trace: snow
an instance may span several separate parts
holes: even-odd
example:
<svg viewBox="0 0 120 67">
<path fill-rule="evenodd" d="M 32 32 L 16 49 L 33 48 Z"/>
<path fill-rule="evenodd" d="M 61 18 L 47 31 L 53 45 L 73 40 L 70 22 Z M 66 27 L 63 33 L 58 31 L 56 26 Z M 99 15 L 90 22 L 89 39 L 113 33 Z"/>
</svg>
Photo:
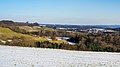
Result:
<svg viewBox="0 0 120 67">
<path fill-rule="evenodd" d="M 102 52 L 95 52 L 79 51 L 73 51 L 65 50 L 53 49 L 37 48 L 18 47 L 6 46 L 0 46 L 0 67 L 120 67 L 120 53 L 116 53 Z"/>
</svg>

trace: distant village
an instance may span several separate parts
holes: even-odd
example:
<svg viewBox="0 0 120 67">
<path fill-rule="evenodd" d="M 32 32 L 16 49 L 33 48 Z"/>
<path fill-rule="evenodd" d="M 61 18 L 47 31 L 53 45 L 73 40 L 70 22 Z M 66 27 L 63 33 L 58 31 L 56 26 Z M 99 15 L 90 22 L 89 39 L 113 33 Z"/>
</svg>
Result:
<svg viewBox="0 0 120 67">
<path fill-rule="evenodd" d="M 97 28 L 93 28 L 91 29 L 81 30 L 81 32 L 85 32 L 92 33 L 108 33 L 109 34 L 117 32 L 113 30 L 109 30 Z"/>
<path fill-rule="evenodd" d="M 80 25 L 69 25 L 71 26 L 67 25 L 58 25 L 52 24 L 54 25 L 50 24 L 51 25 L 47 24 L 43 24 L 45 25 L 41 25 L 41 26 L 53 28 L 61 30 L 67 30 L 67 32 L 81 32 L 94 33 L 107 33 L 105 34 L 119 33 L 120 32 L 120 28 L 119 27 L 117 28 L 112 28 L 106 27 L 106 28 L 93 25 L 89 26 L 91 25 L 82 25 L 84 26 Z M 109 25 L 108 24 L 108 26 L 109 26 Z"/>
</svg>

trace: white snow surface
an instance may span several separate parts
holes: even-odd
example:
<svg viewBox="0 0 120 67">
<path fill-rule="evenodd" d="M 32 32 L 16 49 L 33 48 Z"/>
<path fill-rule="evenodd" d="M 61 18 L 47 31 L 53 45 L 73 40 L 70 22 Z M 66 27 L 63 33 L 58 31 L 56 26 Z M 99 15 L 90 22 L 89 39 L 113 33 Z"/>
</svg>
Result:
<svg viewBox="0 0 120 67">
<path fill-rule="evenodd" d="M 4 46 L 0 46 L 0 67 L 120 67 L 120 53 L 101 52 L 95 52 L 79 51 L 71 51 L 67 50 L 53 49 L 37 48 L 32 48 L 20 47 Z"/>
</svg>

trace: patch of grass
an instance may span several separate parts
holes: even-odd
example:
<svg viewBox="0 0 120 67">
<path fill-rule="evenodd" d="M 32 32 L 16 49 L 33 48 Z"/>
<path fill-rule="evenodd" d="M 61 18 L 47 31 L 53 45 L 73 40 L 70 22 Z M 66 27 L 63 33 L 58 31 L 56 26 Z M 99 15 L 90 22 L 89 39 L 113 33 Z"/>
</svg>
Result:
<svg viewBox="0 0 120 67">
<path fill-rule="evenodd" d="M 54 29 L 45 27 L 42 27 L 38 29 L 33 29 L 32 27 L 26 26 L 17 26 L 21 29 L 23 29 L 29 32 L 34 32 L 44 30 L 50 31 L 54 31 Z"/>
<path fill-rule="evenodd" d="M 0 37 L 1 39 L 5 39 L 12 38 L 12 37 L 16 36 L 19 37 L 24 35 L 19 33 L 14 32 L 11 30 L 7 28 L 4 28 L 0 27 Z"/>
<path fill-rule="evenodd" d="M 32 27 L 26 26 L 17 26 L 21 29 L 23 29 L 27 31 L 28 32 L 35 32 L 39 30 L 36 29 L 35 31 Z"/>
<path fill-rule="evenodd" d="M 42 41 L 40 40 L 46 40 L 43 38 L 39 38 L 32 36 L 24 34 L 18 33 L 15 32 L 7 28 L 4 28 L 0 27 L 0 39 L 7 40 L 5 39 L 9 39 L 15 37 L 19 37 L 23 36 L 27 38 L 25 39 L 31 39 L 38 40 Z"/>
</svg>

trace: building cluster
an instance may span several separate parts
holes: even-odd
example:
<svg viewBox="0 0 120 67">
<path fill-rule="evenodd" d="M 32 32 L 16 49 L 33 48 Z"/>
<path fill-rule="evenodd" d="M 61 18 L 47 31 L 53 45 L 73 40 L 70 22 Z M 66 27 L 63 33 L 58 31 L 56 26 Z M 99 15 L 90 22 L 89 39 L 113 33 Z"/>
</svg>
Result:
<svg viewBox="0 0 120 67">
<path fill-rule="evenodd" d="M 97 28 L 93 28 L 91 29 L 83 30 L 89 33 L 114 33 L 116 31 L 112 30 L 109 30 Z"/>
</svg>

